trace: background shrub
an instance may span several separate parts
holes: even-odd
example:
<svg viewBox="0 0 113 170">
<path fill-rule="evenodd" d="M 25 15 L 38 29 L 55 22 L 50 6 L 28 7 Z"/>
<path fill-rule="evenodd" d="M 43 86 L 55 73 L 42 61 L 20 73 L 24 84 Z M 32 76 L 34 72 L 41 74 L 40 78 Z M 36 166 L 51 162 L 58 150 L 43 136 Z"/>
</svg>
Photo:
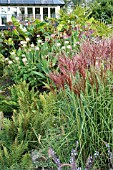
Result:
<svg viewBox="0 0 113 170">
<path fill-rule="evenodd" d="M 113 20 L 113 1 L 111 0 L 100 0 L 102 1 L 97 0 L 96 3 L 95 1 L 91 8 L 92 10 L 91 15 L 90 13 L 90 17 L 93 17 L 97 20 L 99 20 L 108 24 L 112 24 Z"/>
</svg>

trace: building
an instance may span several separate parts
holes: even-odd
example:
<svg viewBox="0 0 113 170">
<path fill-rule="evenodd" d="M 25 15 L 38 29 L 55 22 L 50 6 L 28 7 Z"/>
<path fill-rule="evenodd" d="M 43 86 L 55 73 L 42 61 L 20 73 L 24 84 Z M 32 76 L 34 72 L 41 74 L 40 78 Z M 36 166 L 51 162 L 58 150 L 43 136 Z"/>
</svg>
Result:
<svg viewBox="0 0 113 170">
<path fill-rule="evenodd" d="M 46 17 L 51 18 L 56 18 L 58 17 L 58 13 L 60 9 L 64 4 L 64 1 L 62 0 L 0 0 L 0 26 L 2 26 L 6 24 L 6 23 L 11 21 L 11 17 L 14 16 L 21 22 L 22 21 L 27 21 L 29 19 L 33 20 L 38 19 L 42 21 L 45 20 Z"/>
</svg>

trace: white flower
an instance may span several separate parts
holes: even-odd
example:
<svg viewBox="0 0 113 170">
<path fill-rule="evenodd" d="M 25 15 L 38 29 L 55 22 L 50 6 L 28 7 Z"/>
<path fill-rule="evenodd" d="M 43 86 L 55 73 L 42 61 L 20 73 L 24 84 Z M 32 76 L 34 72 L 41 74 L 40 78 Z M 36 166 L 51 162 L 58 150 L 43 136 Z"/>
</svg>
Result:
<svg viewBox="0 0 113 170">
<path fill-rule="evenodd" d="M 39 51 L 39 47 L 38 46 L 34 49 L 38 51 Z"/>
<path fill-rule="evenodd" d="M 38 40 L 38 43 L 42 43 L 42 40 Z"/>
<path fill-rule="evenodd" d="M 26 47 L 26 44 L 23 44 L 23 47 Z"/>
<path fill-rule="evenodd" d="M 22 57 L 25 57 L 25 54 L 22 54 Z"/>
<path fill-rule="evenodd" d="M 37 36 L 38 37 L 40 37 L 39 33 Z"/>
<path fill-rule="evenodd" d="M 15 52 L 14 51 L 9 54 L 14 55 L 15 55 Z"/>
<path fill-rule="evenodd" d="M 15 60 L 18 61 L 19 59 L 19 57 L 15 57 Z"/>
<path fill-rule="evenodd" d="M 64 46 L 62 46 L 62 50 L 65 50 L 67 48 Z"/>
<path fill-rule="evenodd" d="M 10 58 L 5 58 L 5 61 L 8 61 L 9 59 Z"/>
<path fill-rule="evenodd" d="M 34 46 L 33 42 L 31 45 L 32 49 Z"/>
<path fill-rule="evenodd" d="M 27 61 L 27 58 L 23 58 L 22 60 L 25 65 Z"/>
<path fill-rule="evenodd" d="M 27 44 L 27 42 L 25 41 L 20 41 L 20 44 L 24 45 L 22 44 Z"/>
<path fill-rule="evenodd" d="M 69 45 L 68 44 L 67 49 L 72 49 L 72 47 L 73 46 Z"/>
<path fill-rule="evenodd" d="M 21 30 L 25 32 L 27 31 L 27 29 L 21 25 L 20 26 Z"/>
<path fill-rule="evenodd" d="M 69 44 L 69 41 L 66 41 L 63 43 L 68 44 Z"/>
<path fill-rule="evenodd" d="M 10 60 L 7 62 L 10 64 L 14 63 Z"/>
<path fill-rule="evenodd" d="M 27 42 L 31 41 L 30 40 L 27 36 L 26 41 Z"/>
<path fill-rule="evenodd" d="M 57 43 L 56 46 L 59 47 L 62 45 L 59 43 Z"/>
</svg>

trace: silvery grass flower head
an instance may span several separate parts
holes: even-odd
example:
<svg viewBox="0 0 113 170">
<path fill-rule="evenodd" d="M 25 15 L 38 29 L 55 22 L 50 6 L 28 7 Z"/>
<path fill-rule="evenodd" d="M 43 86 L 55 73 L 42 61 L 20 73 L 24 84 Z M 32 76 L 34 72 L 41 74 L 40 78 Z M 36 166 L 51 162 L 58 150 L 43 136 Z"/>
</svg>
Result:
<svg viewBox="0 0 113 170">
<path fill-rule="evenodd" d="M 106 142 L 104 142 L 107 148 L 108 152 L 108 157 L 110 165 L 112 169 L 109 170 L 113 170 L 113 150 L 111 150 L 110 145 Z"/>
<path fill-rule="evenodd" d="M 77 152 L 78 148 L 78 140 L 76 143 L 76 147 L 74 150 L 73 148 L 71 152 L 70 163 L 64 163 L 64 164 L 60 162 L 60 160 L 56 155 L 55 151 L 50 147 L 48 151 L 49 157 L 51 157 L 56 165 L 57 165 L 57 170 L 62 170 L 62 167 L 66 166 L 71 167 L 71 170 L 82 170 L 82 169 L 81 167 L 77 167 L 76 158 L 77 154 L 78 156 L 78 150 Z M 84 170 L 91 170 L 94 164 L 95 158 L 98 158 L 96 157 L 100 154 L 96 151 L 94 155 L 93 156 L 89 156 L 86 163 L 85 168 Z"/>
</svg>

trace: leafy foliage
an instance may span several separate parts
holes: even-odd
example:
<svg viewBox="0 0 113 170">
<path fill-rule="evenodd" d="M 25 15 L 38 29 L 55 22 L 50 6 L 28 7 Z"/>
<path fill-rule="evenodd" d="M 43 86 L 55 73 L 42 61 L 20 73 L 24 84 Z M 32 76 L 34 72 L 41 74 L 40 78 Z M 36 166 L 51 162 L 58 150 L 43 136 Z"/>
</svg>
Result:
<svg viewBox="0 0 113 170">
<path fill-rule="evenodd" d="M 92 14 L 91 12 L 90 17 L 93 17 L 97 20 L 99 20 L 108 24 L 112 24 L 113 20 L 113 1 L 111 0 L 102 0 L 100 1 L 98 0 L 95 2 L 94 3 L 91 8 L 92 8 Z"/>
<path fill-rule="evenodd" d="M 16 164 L 23 169 L 27 169 L 30 165 L 30 167 L 33 166 L 31 161 L 30 152 L 30 151 L 36 147 L 37 148 L 40 146 L 41 142 L 41 137 L 43 137 L 45 133 L 45 129 L 48 128 L 52 127 L 54 120 L 53 118 L 54 116 L 53 112 L 49 112 L 50 106 L 52 110 L 53 110 L 51 106 L 51 105 L 55 98 L 53 94 L 49 94 L 48 99 L 48 105 L 42 94 L 39 98 L 37 93 L 39 92 L 35 93 L 33 88 L 30 92 L 29 90 L 29 86 L 24 82 L 18 85 L 17 85 L 12 88 L 12 92 L 15 96 L 16 99 L 17 97 L 18 110 L 14 110 L 13 114 L 12 119 L 10 119 L 4 118 L 3 130 L 1 131 L 0 132 L 0 146 L 1 150 L 0 152 L 1 158 L 0 156 L 1 162 L 0 167 L 6 169 L 4 168 L 9 168 L 9 169 L 16 166 Z"/>
<path fill-rule="evenodd" d="M 76 161 L 76 165 L 82 169 L 89 165 L 86 160 L 90 161 L 91 156 L 98 150 L 100 154 L 94 165 L 94 169 L 108 169 L 112 167 L 112 162 L 109 158 L 108 152 L 105 143 L 107 143 L 112 150 L 113 143 L 112 136 L 112 118 L 113 108 L 112 104 L 113 98 L 112 89 L 113 71 L 113 38 L 110 38 L 112 34 L 113 29 L 105 24 L 90 17 L 91 11 L 90 9 L 86 9 L 79 6 L 72 13 L 68 14 L 61 11 L 59 19 L 49 19 L 43 22 L 36 20 L 26 28 L 21 25 L 15 18 L 12 18 L 12 22 L 14 26 L 13 30 L 1 31 L 0 34 L 0 43 L 1 57 L 0 61 L 3 67 L 1 75 L 3 74 L 0 81 L 1 86 L 0 87 L 1 92 L 0 101 L 0 110 L 4 112 L 12 112 L 10 119 L 4 118 L 3 128 L 0 132 L 0 169 L 10 170 L 11 169 L 21 169 L 25 170 L 38 168 L 42 167 L 47 169 L 51 168 L 56 169 L 56 166 L 48 156 L 47 152 L 49 147 L 55 148 L 60 161 L 65 163 L 69 162 L 71 150 L 75 147 L 75 141 L 79 141 L 78 149 L 78 153 Z M 6 95 L 7 89 L 10 90 L 10 94 Z M 8 84 L 6 83 L 4 78 L 7 78 Z M 112 155 L 109 148 L 110 157 Z"/>
</svg>

